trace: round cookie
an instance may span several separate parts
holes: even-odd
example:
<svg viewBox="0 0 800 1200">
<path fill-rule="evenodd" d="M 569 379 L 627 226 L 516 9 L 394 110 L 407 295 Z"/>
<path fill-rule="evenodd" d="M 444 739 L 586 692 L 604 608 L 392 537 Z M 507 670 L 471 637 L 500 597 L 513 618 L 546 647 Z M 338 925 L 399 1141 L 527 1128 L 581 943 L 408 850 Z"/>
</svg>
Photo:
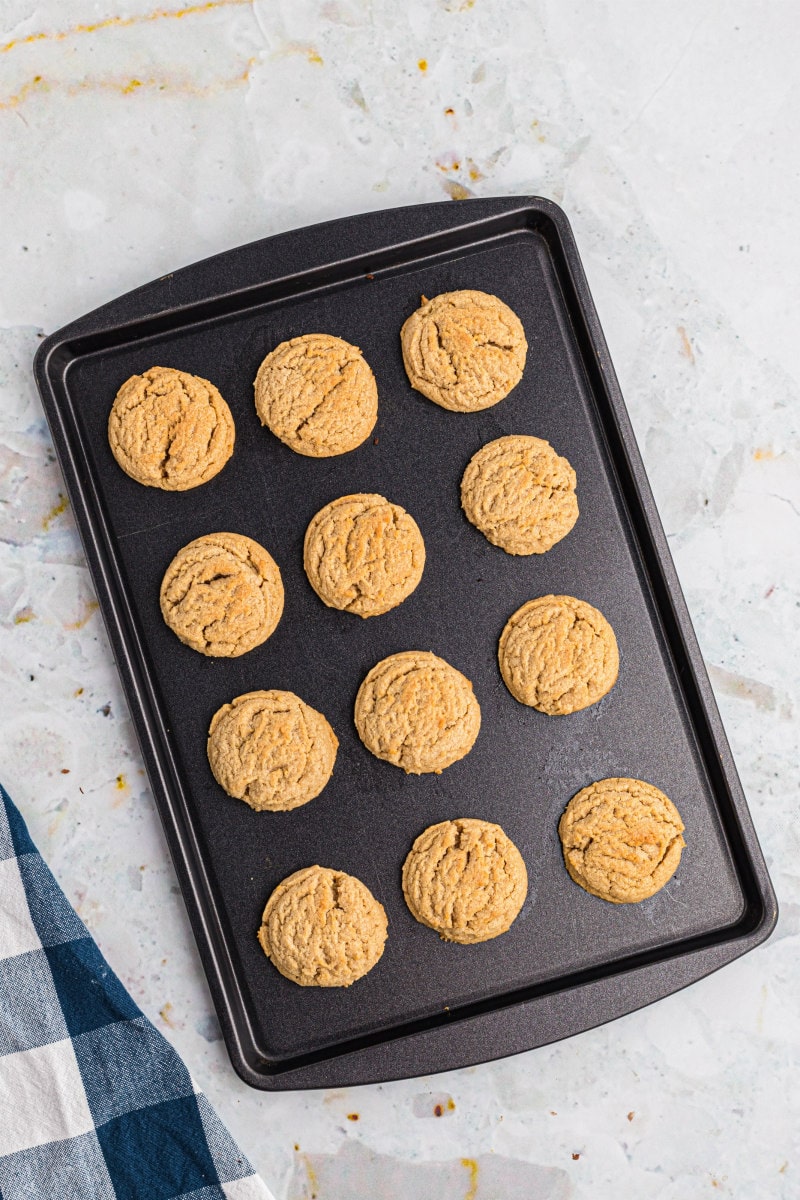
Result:
<svg viewBox="0 0 800 1200">
<path fill-rule="evenodd" d="M 584 788 L 571 799 L 558 824 L 566 868 L 572 879 L 590 894 L 613 903 L 637 903 L 653 895 L 671 878 L 677 868 L 685 842 L 682 836 L 684 825 L 675 806 L 667 796 L 651 784 L 633 778 L 606 778 Z"/>
<path fill-rule="evenodd" d="M 267 551 L 255 541 L 243 535 L 222 532 L 201 536 L 182 548 L 168 566 L 161 585 L 160 606 L 165 622 L 182 641 L 201 653 L 217 657 L 235 657 L 247 652 L 265 641 L 274 632 L 283 611 L 284 592 L 279 568 Z"/>
<path fill-rule="evenodd" d="M 109 416 L 108 427 L 109 444 L 118 464 L 131 478 L 144 485 L 171 491 L 189 490 L 208 481 L 220 471 L 233 453 L 235 434 L 233 417 L 227 404 L 215 386 L 205 379 L 175 369 L 155 366 L 143 374 L 130 377 L 119 389 Z"/>
<path fill-rule="evenodd" d="M 509 435 L 486 444 L 472 457 L 462 477 L 461 502 L 468 520 L 482 532 L 491 543 L 514 555 L 543 554 L 569 533 L 578 518 L 578 505 L 575 493 L 576 475 L 567 459 L 559 456 L 546 440 L 524 435 Z"/>
<path fill-rule="evenodd" d="M 500 826 L 481 820 L 462 818 L 432 825 L 417 838 L 403 865 L 402 884 L 407 905 L 416 920 L 436 930 L 444 940 L 467 944 L 486 941 L 507 931 L 519 913 L 527 894 L 527 871 L 519 851 Z"/>
<path fill-rule="evenodd" d="M 500 670 L 507 687 L 518 701 L 549 715 L 567 715 L 594 704 L 612 688 L 617 679 L 619 667 L 618 647 L 613 629 L 600 611 L 585 602 L 570 596 L 547 595 L 530 601 L 519 608 L 508 621 L 501 635 L 498 654 Z"/>
<path fill-rule="evenodd" d="M 361 740 L 373 755 L 412 774 L 439 773 L 468 753 L 477 738 L 481 721 L 480 708 L 469 680 L 444 660 L 429 652 L 407 651 L 385 658 L 373 667 L 362 682 L 355 702 L 355 723 Z"/>
<path fill-rule="evenodd" d="M 262 362 L 254 383 L 256 408 L 261 422 L 295 452 L 311 457 L 328 457 L 352 451 L 370 435 L 377 420 L 378 396 L 374 375 L 358 348 L 337 337 L 324 334 L 306 334 L 281 343 Z"/>
<path fill-rule="evenodd" d="M 301 986 L 347 987 L 370 971 L 382 956 L 387 935 L 387 918 L 383 907 L 360 880 L 345 873 L 315 865 L 298 871 L 283 880 L 272 893 L 264 910 L 257 936 L 262 948 L 282 975 Z"/>
<path fill-rule="evenodd" d="M 243 800 L 256 811 L 287 811 L 306 804 L 323 790 L 332 774 L 338 747 L 336 735 L 325 717 L 291 692 L 278 690 L 251 692 L 237 697 L 217 711 L 210 725 L 207 750 L 211 770 L 219 785 L 232 797 Z"/>
<path fill-rule="evenodd" d="M 452 411 L 472 412 L 488 408 L 502 400 L 520 382 L 525 364 L 527 344 L 523 327 L 515 313 L 497 297 L 477 290 L 460 290 L 442 294 L 431 300 L 422 297 L 422 304 L 405 322 L 401 331 L 401 344 L 405 368 L 412 387 L 442 407 Z"/>
<path fill-rule="evenodd" d="M 414 519 L 401 507 L 376 494 L 353 494 L 334 500 L 317 513 L 308 526 L 304 543 L 304 566 L 311 586 L 327 606 L 357 614 L 364 618 L 385 613 L 404 601 L 419 584 L 425 564 L 425 548 L 421 533 Z"/>
</svg>

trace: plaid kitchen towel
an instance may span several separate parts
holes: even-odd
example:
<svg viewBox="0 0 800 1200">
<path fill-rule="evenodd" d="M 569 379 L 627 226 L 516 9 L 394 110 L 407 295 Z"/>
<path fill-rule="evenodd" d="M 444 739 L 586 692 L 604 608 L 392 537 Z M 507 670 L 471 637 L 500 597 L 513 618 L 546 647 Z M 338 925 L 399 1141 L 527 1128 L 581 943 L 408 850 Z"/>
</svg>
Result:
<svg viewBox="0 0 800 1200">
<path fill-rule="evenodd" d="M 39 855 L 15 806 L 0 786 L 0 1200 L 272 1200 L 271 1195 L 191 1079 L 181 1059 L 137 1007 L 109 966 Z"/>
</svg>

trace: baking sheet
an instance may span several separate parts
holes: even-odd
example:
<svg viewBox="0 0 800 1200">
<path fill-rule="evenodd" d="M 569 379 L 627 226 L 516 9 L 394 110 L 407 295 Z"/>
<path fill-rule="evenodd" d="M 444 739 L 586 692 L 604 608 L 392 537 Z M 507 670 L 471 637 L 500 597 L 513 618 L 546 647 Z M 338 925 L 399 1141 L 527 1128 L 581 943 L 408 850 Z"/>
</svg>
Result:
<svg viewBox="0 0 800 1200">
<path fill-rule="evenodd" d="M 767 936 L 775 917 L 772 895 L 566 222 L 555 205 L 528 199 L 445 205 L 354 218 L 236 250 L 126 297 L 49 339 L 38 356 L 38 376 L 160 808 L 235 1067 L 255 1087 L 292 1087 L 427 1072 L 548 1041 L 530 1009 L 557 995 L 605 985 L 609 1005 L 620 976 L 659 967 L 659 995 L 687 981 L 680 968 L 699 975 Z M 687 843 L 678 873 L 659 894 L 638 906 L 606 905 L 571 883 L 561 860 L 556 821 L 573 793 L 609 774 L 639 776 L 666 791 L 684 817 Z M 222 792 L 208 769 L 204 745 L 211 716 L 221 704 L 246 691 L 275 687 L 294 691 L 329 718 L 341 743 L 333 778 L 319 798 L 291 813 L 255 813 Z M 446 944 L 412 918 L 402 898 L 400 867 L 413 840 L 428 824 L 461 815 L 496 821 L 517 844 L 529 869 L 529 895 L 509 933 L 477 947 Z M 108 447 L 105 424 L 119 384 L 156 363 L 212 379 L 233 410 L 237 435 L 233 458 L 213 481 L 185 494 L 143 488 L 121 472 Z M 403 370 L 398 331 L 421 297 L 466 287 L 497 294 L 521 317 L 530 346 L 523 380 L 505 401 L 479 414 L 450 414 L 412 390 Z M 292 871 L 316 862 L 355 874 L 382 900 L 390 923 L 385 954 L 370 974 L 349 989 L 300 989 L 278 974 L 255 941 L 261 911 L 273 887 Z M 283 618 L 268 642 L 236 660 L 205 658 L 180 643 L 160 619 L 160 580 L 175 551 L 193 538 L 216 529 L 244 533 L 264 545 L 280 565 L 287 597 Z M 328 332 L 360 346 L 378 381 L 380 414 L 372 438 L 352 453 L 320 461 L 296 455 L 259 425 L 251 382 L 263 357 L 279 342 L 306 332 Z M 471 753 L 439 776 L 412 777 L 370 755 L 357 738 L 351 715 L 358 685 L 375 661 L 406 648 L 432 650 L 470 677 L 482 709 L 482 730 Z M 301 546 L 308 521 L 328 501 L 351 492 L 379 492 L 410 511 L 424 535 L 427 557 L 422 584 L 400 607 L 368 621 L 324 607 L 304 577 Z M 502 685 L 496 643 L 508 616 L 534 595 L 571 593 L 600 608 L 616 631 L 621 654 L 620 681 L 598 705 L 569 717 L 551 718 L 519 705 Z M 543 436 L 576 468 L 580 517 L 572 532 L 545 555 L 517 559 L 490 545 L 459 510 L 459 478 L 475 450 L 509 432 Z M 555 1036 L 592 1023 L 575 1004 Z M 638 1006 L 628 978 L 623 1010 Z"/>
</svg>

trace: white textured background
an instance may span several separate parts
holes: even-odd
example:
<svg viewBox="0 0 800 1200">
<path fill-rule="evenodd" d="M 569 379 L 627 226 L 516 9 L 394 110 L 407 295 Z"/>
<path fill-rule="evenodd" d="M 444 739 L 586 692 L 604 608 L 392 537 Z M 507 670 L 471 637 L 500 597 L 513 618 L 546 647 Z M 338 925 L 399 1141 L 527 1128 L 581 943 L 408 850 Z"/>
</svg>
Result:
<svg viewBox="0 0 800 1200">
<path fill-rule="evenodd" d="M 157 11 L 153 0 L 2 0 L 0 27 L 0 776 L 25 815 L 42 852 L 137 1001 L 174 1044 L 280 1200 L 390 1198 L 689 1200 L 719 1196 L 788 1200 L 800 1197 L 800 861 L 798 684 L 800 577 L 800 425 L 798 345 L 800 302 L 800 86 L 797 69 L 800 9 L 795 0 L 326 0 L 232 0 Z M 573 224 L 781 904 L 779 930 L 762 949 L 681 994 L 570 1042 L 469 1071 L 346 1092 L 267 1095 L 247 1090 L 229 1068 L 167 855 L 30 373 L 31 358 L 42 334 L 136 284 L 231 245 L 328 217 L 419 201 L 536 192 L 562 203 Z"/>
</svg>

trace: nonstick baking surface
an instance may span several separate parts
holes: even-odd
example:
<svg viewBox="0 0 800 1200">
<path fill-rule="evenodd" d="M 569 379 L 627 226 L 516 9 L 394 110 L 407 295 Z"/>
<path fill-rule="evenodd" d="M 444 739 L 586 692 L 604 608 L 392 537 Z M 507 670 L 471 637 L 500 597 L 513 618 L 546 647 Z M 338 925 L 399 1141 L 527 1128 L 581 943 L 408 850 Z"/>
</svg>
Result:
<svg viewBox="0 0 800 1200">
<path fill-rule="evenodd" d="M 671 640 L 634 513 L 639 496 L 632 492 L 575 324 L 575 301 L 551 239 L 529 224 L 408 255 L 375 255 L 369 272 L 309 286 L 302 276 L 278 299 L 245 296 L 147 326 L 123 328 L 74 352 L 66 373 L 66 389 L 132 619 L 205 871 L 201 889 L 218 917 L 247 1017 L 248 1060 L 262 1059 L 271 1069 L 400 1035 L 416 1025 L 506 1003 L 508 996 L 534 988 L 556 989 L 581 971 L 612 972 L 634 955 L 668 959 L 677 945 L 737 926 L 753 903 L 731 835 L 731 818 L 696 728 L 681 647 Z M 678 872 L 659 894 L 638 905 L 610 905 L 585 893 L 566 875 L 557 834 L 558 819 L 570 797 L 590 782 L 612 775 L 641 777 L 667 792 L 684 818 L 686 845 Z M 464 816 L 498 822 L 521 850 L 530 877 L 527 903 L 508 933 L 481 945 L 448 945 L 412 918 L 402 898 L 400 867 L 415 837 L 431 823 Z M 291 813 L 257 813 L 221 791 L 205 757 L 207 732 L 214 711 L 240 693 L 267 688 L 290 689 L 327 716 L 341 743 L 332 779 L 318 798 Z M 116 391 L 129 376 L 155 365 L 174 367 L 212 380 L 230 405 L 236 424 L 235 454 L 213 481 L 183 494 L 142 487 L 120 471 L 108 447 L 107 419 Z M 499 296 L 521 317 L 529 347 L 523 379 L 505 401 L 470 415 L 446 412 L 410 388 L 403 366 L 398 332 L 422 297 L 470 287 Z M 254 936 L 271 889 L 294 870 L 316 863 L 351 873 L 363 881 L 387 909 L 389 935 L 383 958 L 367 976 L 348 989 L 300 988 L 282 977 L 264 955 Z M 166 566 L 187 541 L 214 530 L 243 533 L 265 546 L 280 566 L 287 598 L 281 623 L 268 642 L 235 660 L 204 657 L 178 641 L 159 614 L 159 588 Z M 262 358 L 280 342 L 310 331 L 333 334 L 359 346 L 378 379 L 379 417 L 372 437 L 353 452 L 326 460 L 296 455 L 259 424 L 251 385 Z M 353 707 L 359 683 L 378 659 L 408 649 L 433 650 L 471 679 L 482 710 L 482 728 L 471 754 L 439 775 L 410 776 L 370 755 L 355 733 Z M 408 600 L 387 614 L 367 620 L 323 606 L 302 571 L 302 543 L 309 520 L 328 501 L 353 492 L 378 492 L 409 510 L 423 533 L 427 556 L 423 580 Z M 618 683 L 599 704 L 571 716 L 551 718 L 516 702 L 501 681 L 497 642 L 507 618 L 526 600 L 549 593 L 570 593 L 600 608 L 616 631 L 621 660 Z M 544 556 L 514 557 L 491 545 L 460 511 L 459 483 L 469 458 L 487 441 L 513 432 L 546 438 L 575 468 L 580 515 L 573 531 Z M 341 241 L 330 257 L 346 256 Z"/>
</svg>

